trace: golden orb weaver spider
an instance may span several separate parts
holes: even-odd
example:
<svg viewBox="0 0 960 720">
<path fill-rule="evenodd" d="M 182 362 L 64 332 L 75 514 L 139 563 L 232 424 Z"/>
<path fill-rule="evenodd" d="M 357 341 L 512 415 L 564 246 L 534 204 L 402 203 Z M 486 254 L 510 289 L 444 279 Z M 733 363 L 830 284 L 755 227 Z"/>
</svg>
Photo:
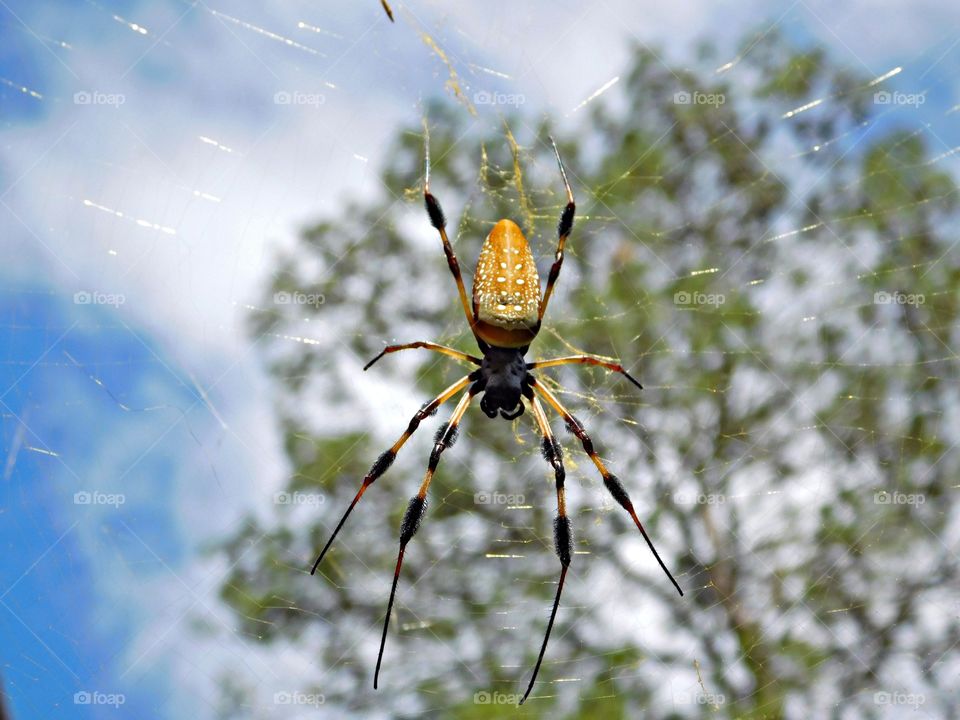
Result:
<svg viewBox="0 0 960 720">
<path fill-rule="evenodd" d="M 524 362 L 524 356 L 538 332 L 563 262 L 565 244 L 572 229 L 575 207 L 573 195 L 556 143 L 550 138 L 568 199 L 558 225 L 558 244 L 544 292 L 540 293 L 540 280 L 530 248 L 519 227 L 508 218 L 498 221 L 484 242 L 477 263 L 471 303 L 468 299 L 457 259 L 447 235 L 445 217 L 437 198 L 430 191 L 429 134 L 425 138 L 424 202 L 432 225 L 439 232 L 447 262 L 455 281 L 466 318 L 484 356 L 480 358 L 433 342 L 420 341 L 387 347 L 364 367 L 365 371 L 386 354 L 413 348 L 426 349 L 480 366 L 421 407 L 399 439 L 375 461 L 312 568 L 312 576 L 362 495 L 392 464 L 398 452 L 425 418 L 433 414 L 441 404 L 463 393 L 448 422 L 438 429 L 426 474 L 416 495 L 410 500 L 401 523 L 399 549 L 374 677 L 377 687 L 390 618 L 406 546 L 417 531 L 427 508 L 427 493 L 443 451 L 455 444 L 459 423 L 473 398 L 482 393 L 480 407 L 488 417 L 512 420 L 524 413 L 523 399 L 529 404 L 542 435 L 542 454 L 554 470 L 558 507 L 554 525 L 555 550 L 561 562 L 561 573 L 546 632 L 530 682 L 519 704 L 523 704 L 532 690 L 550 638 L 572 552 L 570 523 L 566 514 L 562 450 L 551 429 L 538 395 L 563 418 L 569 430 L 576 436 L 603 478 L 604 485 L 617 503 L 628 512 L 657 561 L 681 596 L 683 591 L 659 555 L 644 528 L 621 481 L 607 469 L 579 420 L 533 375 L 532 370 L 570 364 L 592 364 L 621 374 L 639 388 L 643 386 L 620 365 L 589 355 L 577 355 L 536 362 Z"/>
</svg>

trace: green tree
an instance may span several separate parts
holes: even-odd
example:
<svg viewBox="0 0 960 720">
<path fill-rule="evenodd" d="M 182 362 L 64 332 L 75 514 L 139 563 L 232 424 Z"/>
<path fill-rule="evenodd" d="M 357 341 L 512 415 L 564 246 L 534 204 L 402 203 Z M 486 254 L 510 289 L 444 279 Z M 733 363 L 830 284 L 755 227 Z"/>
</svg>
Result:
<svg viewBox="0 0 960 720">
<path fill-rule="evenodd" d="M 439 244 L 421 209 L 423 133 L 417 126 L 400 131 L 383 167 L 384 196 L 350 200 L 341 214 L 306 229 L 297 248 L 280 255 L 265 309 L 250 323 L 277 385 L 277 408 L 290 464 L 288 492 L 321 493 L 324 503 L 310 510 L 280 505 L 245 525 L 221 550 L 235 569 L 221 592 L 245 630 L 259 642 L 292 645 L 313 658 L 316 675 L 305 688 L 345 711 L 452 717 L 871 717 L 885 712 L 883 693 L 915 694 L 934 715 L 953 703 L 960 626 L 948 586 L 957 582 L 957 561 L 948 539 L 959 459 L 950 449 L 956 434 L 957 275 L 947 229 L 956 218 L 957 187 L 932 159 L 921 135 L 899 128 L 872 100 L 877 88 L 815 48 L 796 48 L 773 33 L 754 43 L 733 73 L 713 73 L 707 48 L 693 70 L 666 66 L 651 52 L 637 47 L 619 100 L 595 104 L 577 133 L 558 138 L 578 199 L 577 220 L 554 301 L 530 356 L 547 358 L 572 349 L 619 356 L 646 386 L 643 392 L 598 369 L 567 368 L 547 373 L 627 487 L 656 543 L 687 592 L 679 599 L 571 436 L 563 432 L 576 551 L 558 621 L 533 698 L 520 710 L 476 701 L 476 692 L 521 693 L 540 645 L 559 567 L 552 548 L 553 486 L 529 413 L 511 424 L 468 413 L 460 442 L 442 460 L 424 524 L 407 553 L 378 692 L 370 686 L 403 510 L 422 476 L 437 418 L 404 448 L 394 466 L 368 491 L 316 578 L 306 572 L 371 463 L 399 434 L 416 407 L 464 373 L 457 363 L 417 350 L 386 358 L 361 378 L 361 364 L 388 343 L 430 339 L 474 351 Z M 482 239 L 498 217 L 513 217 L 526 230 L 543 272 L 551 260 L 563 194 L 546 138 L 553 128 L 519 113 L 491 132 L 469 131 L 463 108 L 439 101 L 430 107 L 434 190 L 445 205 L 467 282 Z M 323 305 L 272 303 L 274 292 L 322 293 Z M 477 503 L 476 492 L 521 496 L 508 504 Z M 232 715 L 250 704 L 231 679 Z"/>
</svg>

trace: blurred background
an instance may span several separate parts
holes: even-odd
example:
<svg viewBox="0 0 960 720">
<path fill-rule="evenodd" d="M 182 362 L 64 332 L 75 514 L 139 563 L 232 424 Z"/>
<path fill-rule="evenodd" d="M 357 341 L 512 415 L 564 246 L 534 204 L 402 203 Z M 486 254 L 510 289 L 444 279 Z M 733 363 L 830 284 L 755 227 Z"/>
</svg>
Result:
<svg viewBox="0 0 960 720">
<path fill-rule="evenodd" d="M 951 3 L 683 2 L 390 3 L 328 1 L 0 1 L 0 412 L 2 419 L 0 502 L 0 714 L 13 718 L 597 718 L 943 718 L 956 716 L 960 651 L 957 490 L 960 455 L 958 208 L 960 13 Z M 567 494 L 576 550 L 547 655 L 529 702 L 516 710 L 543 636 L 560 566 L 553 551 L 554 484 L 529 413 L 511 423 L 469 412 L 458 445 L 443 456 L 425 522 L 407 551 L 377 692 L 371 682 L 403 515 L 449 405 L 425 424 L 358 507 L 316 577 L 307 571 L 374 459 L 397 438 L 419 406 L 465 372 L 458 362 L 418 350 L 389 356 L 364 374 L 362 365 L 387 343 L 429 339 L 476 352 L 422 197 L 423 121 L 430 125 L 434 180 L 468 284 L 483 237 L 501 216 L 521 224 L 545 277 L 564 197 L 547 135 L 557 137 L 579 205 L 565 266 L 531 359 L 586 351 L 621 359 L 645 390 L 595 368 L 555 367 L 542 375 L 586 426 L 606 463 L 620 476 L 686 597 L 679 599 L 576 441 L 553 419 L 566 450 Z"/>
</svg>

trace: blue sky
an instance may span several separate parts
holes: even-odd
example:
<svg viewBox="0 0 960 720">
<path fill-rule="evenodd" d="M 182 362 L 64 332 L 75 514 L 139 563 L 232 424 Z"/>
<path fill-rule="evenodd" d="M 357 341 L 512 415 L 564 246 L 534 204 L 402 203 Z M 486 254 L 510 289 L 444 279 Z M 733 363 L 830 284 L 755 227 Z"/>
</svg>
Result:
<svg viewBox="0 0 960 720">
<path fill-rule="evenodd" d="M 270 499 L 286 478 L 267 383 L 243 321 L 269 276 L 273 248 L 287 244 L 307 221 L 334 211 L 345 196 L 386 192 L 375 175 L 379 160 L 399 123 L 416 122 L 421 98 L 445 95 L 446 69 L 416 34 L 425 28 L 444 44 L 471 89 L 521 92 L 534 110 L 573 124 L 573 108 L 617 75 L 633 39 L 652 43 L 672 58 L 683 57 L 693 39 L 709 34 L 725 49 L 745 31 L 777 21 L 794 37 L 826 43 L 835 57 L 875 76 L 902 65 L 889 88 L 928 93 L 923 106 L 895 108 L 882 121 L 916 127 L 929 123 L 930 140 L 945 152 L 960 142 L 954 118 L 960 15 L 940 2 L 906 6 L 851 3 L 838 13 L 827 3 L 676 4 L 611 2 L 585 14 L 580 3 L 532 3 L 521 10 L 444 9 L 440 3 L 393 3 L 399 20 L 391 26 L 376 3 L 295 2 L 267 10 L 252 2 L 0 2 L 0 234 L 0 404 L 5 472 L 0 488 L 0 658 L 6 694 L 14 718 L 212 717 L 220 659 L 238 660 L 255 671 L 268 655 L 255 655 L 241 642 L 221 645 L 198 670 L 192 658 L 209 650 L 189 629 L 192 616 L 226 627 L 228 615 L 216 604 L 217 581 L 226 570 L 201 558 L 200 549 L 248 512 L 268 514 Z M 74 703 L 74 694 L 82 691 L 123 695 L 124 707 Z M 314 106 L 288 107 L 273 102 L 276 92 L 309 92 L 320 98 Z M 91 504 L 75 501 L 76 493 L 90 493 Z M 498 123 L 492 111 L 477 121 Z"/>
<path fill-rule="evenodd" d="M 4 550 L 2 623 L 5 681 L 15 717 L 49 717 L 53 706 L 65 717 L 96 717 L 72 702 L 75 691 L 116 688 L 123 665 L 122 651 L 143 621 L 139 604 L 108 601 L 100 586 L 103 564 L 113 565 L 113 576 L 133 580 L 155 561 L 131 536 L 130 526 L 170 563 L 180 563 L 183 548 L 172 530 L 176 525 L 170 503 L 149 501 L 165 492 L 163 478 L 175 475 L 181 439 L 167 437 L 123 478 L 107 477 L 103 456 L 119 449 L 129 459 L 137 458 L 139 437 L 160 436 L 169 424 L 172 408 L 148 412 L 125 412 L 117 401 L 176 404 L 189 407 L 190 391 L 158 367 L 152 352 L 100 307 L 78 312 L 71 298 L 45 290 L 20 287 L 2 294 L 4 362 L 0 370 L 3 389 L 4 441 L 9 475 L 3 485 L 3 519 L 0 530 Z M 164 678 L 158 674 L 131 685 L 125 712 L 145 718 L 156 696 L 166 693 Z M 134 484 L 131 505 L 76 505 L 74 493 L 126 494 Z M 115 399 L 88 377 L 88 373 L 104 379 Z M 127 599 L 135 601 L 136 589 L 130 586 Z"/>
</svg>

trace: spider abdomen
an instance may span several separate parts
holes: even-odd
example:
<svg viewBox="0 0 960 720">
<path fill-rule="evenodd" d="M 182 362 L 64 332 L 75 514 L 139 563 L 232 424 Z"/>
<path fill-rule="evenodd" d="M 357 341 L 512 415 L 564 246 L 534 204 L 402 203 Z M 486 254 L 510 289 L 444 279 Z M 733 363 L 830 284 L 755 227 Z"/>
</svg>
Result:
<svg viewBox="0 0 960 720">
<path fill-rule="evenodd" d="M 502 219 L 495 225 L 485 240 L 478 259 L 473 288 L 473 308 L 476 319 L 481 323 L 491 327 L 491 331 L 500 341 L 493 344 L 503 344 L 500 335 L 494 328 L 510 331 L 521 331 L 516 334 L 529 341 L 531 330 L 535 333 L 539 320 L 538 314 L 541 297 L 540 281 L 535 262 L 528 243 L 519 227 L 512 220 Z"/>
</svg>

